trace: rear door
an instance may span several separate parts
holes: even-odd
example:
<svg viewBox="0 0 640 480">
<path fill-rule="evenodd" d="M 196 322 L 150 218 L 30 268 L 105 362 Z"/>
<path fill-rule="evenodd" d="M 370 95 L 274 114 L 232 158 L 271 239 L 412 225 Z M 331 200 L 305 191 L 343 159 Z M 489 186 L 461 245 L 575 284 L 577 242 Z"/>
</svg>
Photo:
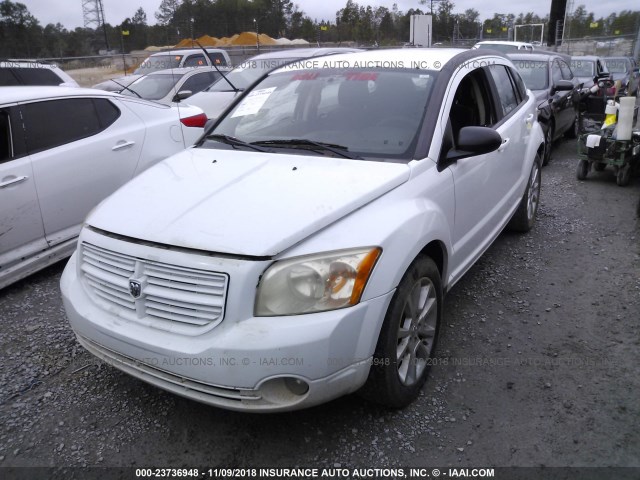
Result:
<svg viewBox="0 0 640 480">
<path fill-rule="evenodd" d="M 47 248 L 32 166 L 30 159 L 26 154 L 24 147 L 24 132 L 17 107 L 5 107 L 0 109 L 0 273 L 23 259 Z"/>
<path fill-rule="evenodd" d="M 84 218 L 93 207 L 132 177 L 137 166 L 145 136 L 145 125 L 127 109 L 118 107 L 111 99 L 83 97 L 59 99 L 28 103 L 21 106 L 21 112 L 27 133 L 26 146 L 31 158 L 38 196 L 40 201 L 45 236 L 50 246 L 77 236 Z"/>
</svg>

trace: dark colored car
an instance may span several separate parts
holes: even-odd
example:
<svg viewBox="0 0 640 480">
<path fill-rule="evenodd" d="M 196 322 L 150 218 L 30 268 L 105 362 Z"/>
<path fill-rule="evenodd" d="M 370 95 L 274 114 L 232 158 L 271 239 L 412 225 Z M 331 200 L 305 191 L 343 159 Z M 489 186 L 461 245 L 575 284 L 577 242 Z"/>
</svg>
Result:
<svg viewBox="0 0 640 480">
<path fill-rule="evenodd" d="M 532 91 L 541 106 L 546 106 L 542 111 L 546 114 L 539 119 L 545 133 L 545 150 L 543 165 L 547 164 L 551 157 L 552 143 L 563 135 L 573 138 L 577 135 L 577 104 L 576 99 L 581 83 L 574 75 L 569 65 L 562 56 L 549 54 L 524 53 L 526 54 L 507 54 L 518 70 L 525 83 L 526 87 Z"/>
<path fill-rule="evenodd" d="M 632 57 L 606 57 L 604 60 L 608 70 L 612 75 L 614 82 L 620 82 L 618 89 L 618 93 L 622 95 L 637 96 L 640 79 L 640 70 Z"/>
<path fill-rule="evenodd" d="M 596 78 L 603 78 L 609 76 L 609 72 L 603 58 L 595 56 L 573 56 L 571 60 L 571 68 L 574 74 L 586 89 L 593 86 Z"/>
</svg>

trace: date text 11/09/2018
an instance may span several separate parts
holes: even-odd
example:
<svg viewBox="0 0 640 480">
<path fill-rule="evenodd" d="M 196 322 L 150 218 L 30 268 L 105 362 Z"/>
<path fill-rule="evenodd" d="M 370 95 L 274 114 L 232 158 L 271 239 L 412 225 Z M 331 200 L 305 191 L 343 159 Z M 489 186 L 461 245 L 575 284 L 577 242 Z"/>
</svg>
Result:
<svg viewBox="0 0 640 480">
<path fill-rule="evenodd" d="M 491 468 L 452 468 L 440 470 L 436 468 L 359 468 L 354 469 L 342 468 L 216 468 L 212 469 L 182 468 L 137 468 L 134 475 L 138 478 L 212 478 L 221 479 L 244 478 L 285 478 L 289 479 L 326 478 L 332 479 L 353 478 L 373 479 L 400 478 L 437 478 L 441 476 L 462 478 L 466 477 L 491 478 L 495 477 L 495 470 Z"/>
</svg>

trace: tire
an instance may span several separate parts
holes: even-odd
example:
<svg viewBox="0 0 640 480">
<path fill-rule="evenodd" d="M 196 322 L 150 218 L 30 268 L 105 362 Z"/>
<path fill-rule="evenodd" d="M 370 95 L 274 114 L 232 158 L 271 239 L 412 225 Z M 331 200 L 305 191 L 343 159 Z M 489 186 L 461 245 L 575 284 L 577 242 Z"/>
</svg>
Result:
<svg viewBox="0 0 640 480">
<path fill-rule="evenodd" d="M 616 177 L 616 182 L 618 186 L 626 186 L 629 184 L 631 177 L 631 165 L 627 163 L 618 170 Z"/>
<path fill-rule="evenodd" d="M 442 315 L 442 304 L 443 298 L 440 274 L 436 265 L 431 258 L 420 255 L 411 265 L 401 280 L 388 308 L 377 343 L 372 364 L 367 381 L 359 393 L 368 400 L 392 408 L 404 408 L 416 399 L 427 377 L 438 336 Z"/>
<path fill-rule="evenodd" d="M 605 170 L 606 166 L 606 164 L 604 163 L 594 162 L 593 165 L 593 169 L 597 172 L 601 172 Z"/>
<path fill-rule="evenodd" d="M 580 160 L 578 163 L 577 171 L 576 172 L 576 176 L 578 180 L 585 180 L 589 171 L 589 164 L 590 163 L 585 160 Z"/>
<path fill-rule="evenodd" d="M 532 167 L 529 179 L 525 191 L 518 207 L 515 213 L 506 227 L 510 230 L 524 233 L 529 231 L 533 227 L 539 204 L 541 185 L 541 178 L 540 157 L 537 155 Z"/>
<path fill-rule="evenodd" d="M 542 166 L 548 165 L 551 159 L 553 139 L 554 135 L 554 124 L 551 120 L 548 130 L 545 134 L 545 148 L 543 157 Z"/>
<path fill-rule="evenodd" d="M 565 133 L 565 137 L 570 139 L 574 139 L 578 137 L 579 133 L 578 131 L 579 123 L 578 119 L 578 115 L 576 112 L 574 119 L 574 121 L 572 125 Z"/>
</svg>

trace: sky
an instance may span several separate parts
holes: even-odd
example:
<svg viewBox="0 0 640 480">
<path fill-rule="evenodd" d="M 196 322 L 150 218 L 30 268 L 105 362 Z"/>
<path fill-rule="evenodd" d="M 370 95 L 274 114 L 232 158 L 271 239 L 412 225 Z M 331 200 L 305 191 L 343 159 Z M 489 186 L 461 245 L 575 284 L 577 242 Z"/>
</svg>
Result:
<svg viewBox="0 0 640 480">
<path fill-rule="evenodd" d="M 12 0 L 25 4 L 29 10 L 40 22 L 44 26 L 50 23 L 60 23 L 69 30 L 83 25 L 82 0 Z M 484 0 L 481 4 L 476 0 L 453 0 L 455 13 L 463 13 L 466 9 L 473 8 L 479 11 L 481 20 L 493 17 L 493 13 L 526 13 L 531 11 L 541 16 L 549 13 L 551 0 L 510 0 L 506 5 L 504 0 Z M 115 25 L 120 24 L 125 18 L 133 16 L 138 7 L 142 7 L 146 12 L 149 24 L 155 23 L 154 13 L 158 10 L 161 0 L 103 0 L 106 22 Z M 335 21 L 335 13 L 346 5 L 346 0 L 293 0 L 311 19 Z M 630 0 L 611 0 L 604 2 L 600 0 L 574 0 L 574 5 L 585 5 L 588 12 L 594 12 L 596 18 L 605 17 L 614 12 L 632 9 Z M 396 2 L 400 10 L 405 12 L 411 8 L 419 8 L 426 12 L 428 5 L 420 5 L 418 0 L 386 0 L 354 0 L 360 5 L 385 6 L 389 8 Z"/>
</svg>

